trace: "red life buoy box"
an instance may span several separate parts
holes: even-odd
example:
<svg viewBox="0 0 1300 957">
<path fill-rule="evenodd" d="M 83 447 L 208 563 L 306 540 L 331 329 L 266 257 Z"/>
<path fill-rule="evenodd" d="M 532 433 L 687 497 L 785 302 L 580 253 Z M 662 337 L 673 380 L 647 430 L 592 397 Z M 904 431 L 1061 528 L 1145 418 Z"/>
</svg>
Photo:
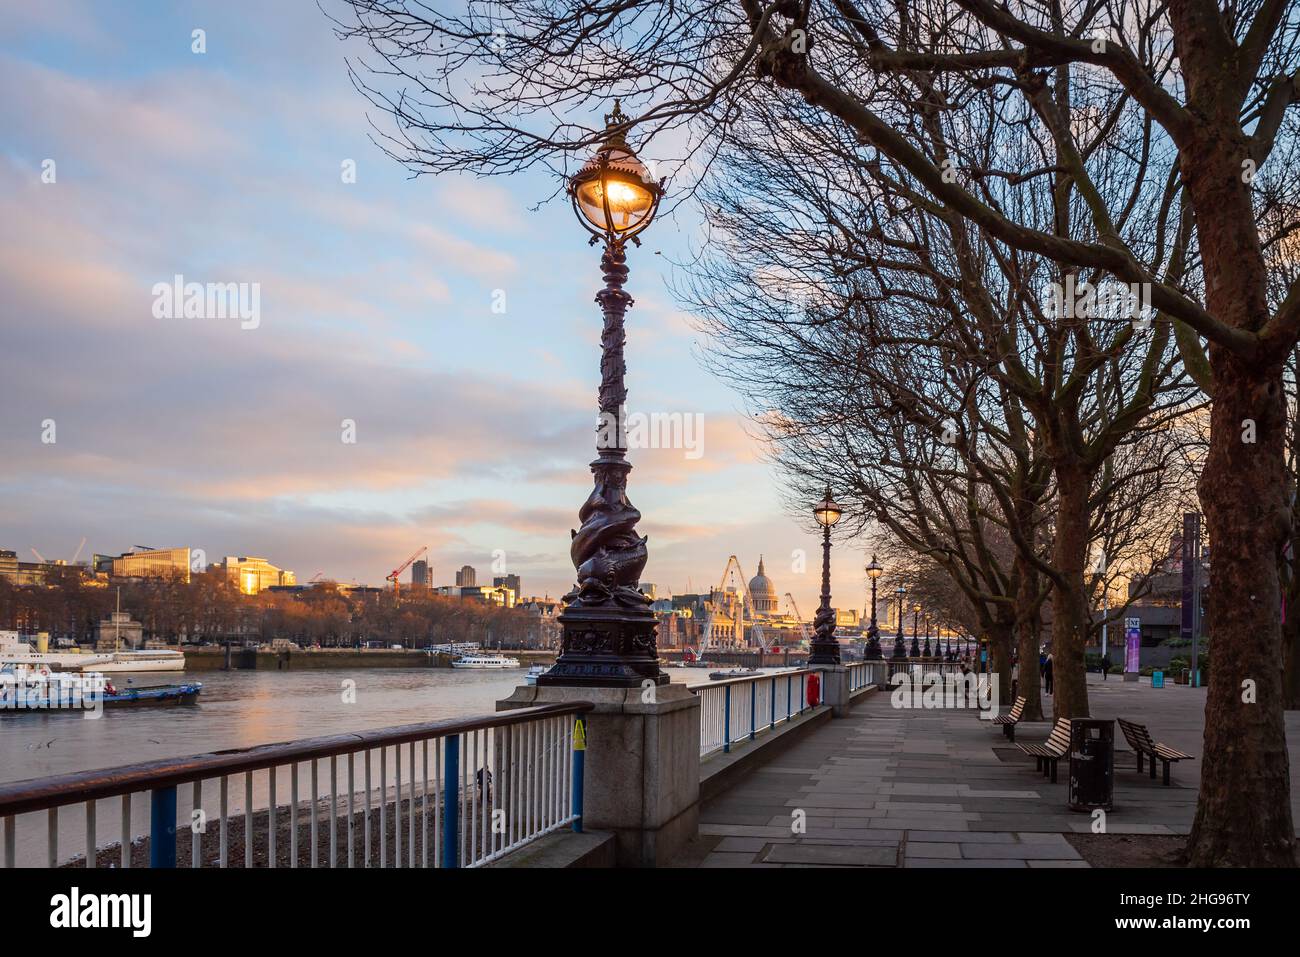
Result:
<svg viewBox="0 0 1300 957">
<path fill-rule="evenodd" d="M 820 682 L 819 678 L 819 674 L 814 672 L 809 675 L 807 681 L 807 704 L 811 707 L 816 707 L 819 703 Z"/>
</svg>

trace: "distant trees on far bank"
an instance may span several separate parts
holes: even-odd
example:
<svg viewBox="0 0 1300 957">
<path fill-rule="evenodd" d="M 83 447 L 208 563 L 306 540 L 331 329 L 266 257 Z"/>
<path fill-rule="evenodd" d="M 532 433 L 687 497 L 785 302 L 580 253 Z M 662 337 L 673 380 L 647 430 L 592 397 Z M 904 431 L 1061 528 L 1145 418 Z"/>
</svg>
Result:
<svg viewBox="0 0 1300 957">
<path fill-rule="evenodd" d="M 137 579 L 120 583 L 121 609 L 143 625 L 146 639 L 174 642 L 287 639 L 305 646 L 344 647 L 371 640 L 417 648 L 447 642 L 479 642 L 485 645 L 526 646 L 540 642 L 539 620 L 524 611 L 404 589 L 399 602 L 392 592 L 352 594 L 328 583 L 298 592 L 266 592 L 242 596 L 235 585 L 217 574 L 195 574 L 188 583 L 178 579 Z M 61 574 L 53 574 L 45 586 L 18 586 L 0 579 L 0 629 L 32 634 L 46 631 L 52 639 L 69 638 L 79 643 L 94 643 L 96 625 L 117 608 L 118 584 L 109 587 L 85 579 L 71 567 Z"/>
</svg>

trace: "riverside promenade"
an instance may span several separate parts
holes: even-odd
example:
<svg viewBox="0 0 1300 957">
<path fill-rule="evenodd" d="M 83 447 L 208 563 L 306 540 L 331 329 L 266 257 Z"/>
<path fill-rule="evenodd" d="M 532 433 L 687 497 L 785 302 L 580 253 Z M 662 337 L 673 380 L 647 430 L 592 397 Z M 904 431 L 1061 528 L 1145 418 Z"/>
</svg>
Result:
<svg viewBox="0 0 1300 957">
<path fill-rule="evenodd" d="M 1063 759 L 1056 785 L 1036 771 L 1034 762 L 973 710 L 913 710 L 892 708 L 889 693 L 876 691 L 858 697 L 848 716 L 814 727 L 701 808 L 699 835 L 673 862 L 678 867 L 1089 867 L 1066 835 L 1092 833 L 1093 816 L 1067 809 L 1068 762 Z M 1146 724 L 1154 737 L 1197 757 L 1174 766 L 1170 787 L 1135 770 L 1135 757 L 1116 726 L 1114 809 L 1106 815 L 1106 835 L 1186 835 L 1194 818 L 1200 769 L 1205 691 L 1182 686 L 1151 689 L 1148 678 L 1135 684 L 1088 675 L 1093 717 L 1122 717 Z M 1300 822 L 1300 712 L 1287 712 L 1294 817 Z M 1051 722 L 1019 724 L 1017 742 L 1042 742 L 1051 730 Z M 802 811 L 803 833 L 792 833 Z M 1044 714 L 1051 714 L 1051 697 L 1044 697 Z"/>
</svg>

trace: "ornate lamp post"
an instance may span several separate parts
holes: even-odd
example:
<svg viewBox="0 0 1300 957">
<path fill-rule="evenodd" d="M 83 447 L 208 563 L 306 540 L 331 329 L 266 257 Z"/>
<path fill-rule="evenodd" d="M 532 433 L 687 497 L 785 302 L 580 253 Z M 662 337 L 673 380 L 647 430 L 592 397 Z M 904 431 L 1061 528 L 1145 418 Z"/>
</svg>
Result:
<svg viewBox="0 0 1300 957">
<path fill-rule="evenodd" d="M 896 659 L 904 659 L 908 656 L 904 639 L 903 620 L 905 612 L 904 600 L 906 595 L 906 589 L 901 583 L 896 589 L 898 608 L 897 632 L 892 657 Z"/>
<path fill-rule="evenodd" d="M 874 553 L 870 562 L 865 569 L 871 583 L 871 607 L 870 622 L 868 630 L 868 643 L 865 653 L 865 659 L 883 659 L 883 654 L 879 637 L 879 631 L 877 623 L 877 595 L 876 590 L 877 582 L 883 571 L 876 558 Z"/>
<path fill-rule="evenodd" d="M 911 658 L 918 658 L 920 655 L 920 648 L 918 638 L 918 631 L 919 617 L 921 605 L 915 602 L 912 608 L 914 616 L 912 641 L 911 648 Z"/>
<path fill-rule="evenodd" d="M 841 518 L 843 510 L 832 498 L 828 485 L 823 499 L 812 508 L 815 519 L 823 528 L 823 557 L 821 598 L 819 607 L 814 619 L 815 634 L 811 646 L 808 664 L 841 664 L 839 645 L 834 636 L 835 628 L 835 613 L 831 607 L 830 580 L 830 530 Z"/>
<path fill-rule="evenodd" d="M 926 613 L 925 618 L 926 625 L 923 655 L 926 659 L 933 657 L 930 642 L 930 616 Z M 937 640 L 936 638 L 935 651 L 937 655 Z"/>
<path fill-rule="evenodd" d="M 625 404 L 624 315 L 633 300 L 623 289 L 629 272 L 624 260 L 628 239 L 639 246 L 638 235 L 652 222 L 664 190 L 663 181 L 656 181 L 625 140 L 626 117 L 616 100 L 613 113 L 606 116 L 606 141 L 569 182 L 568 191 L 580 223 L 592 234 L 590 244 L 604 243 L 601 267 L 606 286 L 595 296 L 603 315 L 597 458 L 590 464 L 595 487 L 579 511 L 580 529 L 572 532 L 571 557 L 577 571 L 577 585 L 563 598 L 561 651 L 554 666 L 537 680 L 538 685 L 625 687 L 669 683 L 657 663 L 656 620 L 650 608 L 651 600 L 637 587 L 648 558 L 646 539 L 634 531 L 641 514 L 626 497 L 626 479 L 631 467 L 626 460 Z"/>
</svg>

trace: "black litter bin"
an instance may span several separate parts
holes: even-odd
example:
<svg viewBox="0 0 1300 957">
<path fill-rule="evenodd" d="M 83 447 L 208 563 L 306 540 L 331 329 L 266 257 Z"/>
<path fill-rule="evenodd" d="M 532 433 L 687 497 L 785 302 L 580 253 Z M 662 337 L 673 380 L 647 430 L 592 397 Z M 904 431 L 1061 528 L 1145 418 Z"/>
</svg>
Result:
<svg viewBox="0 0 1300 957">
<path fill-rule="evenodd" d="M 1073 719 L 1071 725 L 1069 767 L 1069 806 L 1072 810 L 1089 811 L 1099 808 L 1108 811 L 1112 809 L 1114 764 L 1114 721 L 1109 719 L 1085 719 Z"/>
</svg>

